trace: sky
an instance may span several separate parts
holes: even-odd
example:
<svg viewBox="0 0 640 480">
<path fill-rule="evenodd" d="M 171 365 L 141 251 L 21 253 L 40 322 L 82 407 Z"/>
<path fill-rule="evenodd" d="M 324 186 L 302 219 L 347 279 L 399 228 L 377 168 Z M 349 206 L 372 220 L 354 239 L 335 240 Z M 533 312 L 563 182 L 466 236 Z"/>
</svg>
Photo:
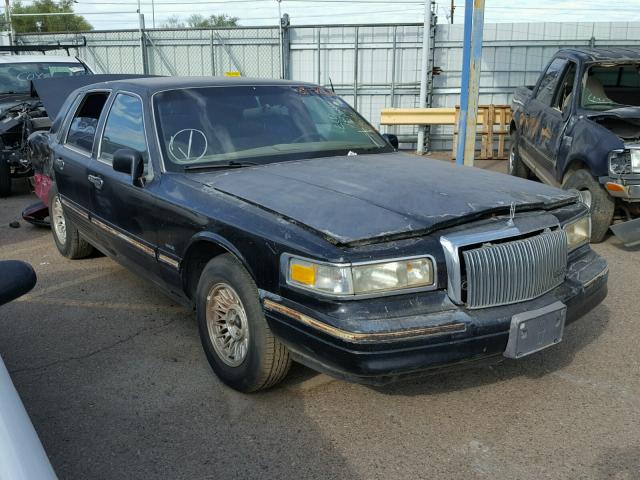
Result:
<svg viewBox="0 0 640 480">
<path fill-rule="evenodd" d="M 640 21 L 640 0 L 486 0 L 485 23 L 562 21 L 566 22 L 625 21 Z M 350 23 L 405 23 L 422 22 L 425 2 L 417 0 L 282 0 L 280 5 L 282 12 L 290 15 L 292 25 Z M 205 15 L 225 13 L 239 18 L 240 25 L 277 25 L 278 13 L 278 0 L 159 0 L 149 0 L 139 0 L 147 28 L 153 26 L 153 11 L 155 11 L 155 26 L 160 27 L 167 18 L 174 15 L 185 18 L 194 13 Z M 76 0 L 75 12 L 85 16 L 95 29 L 113 29 L 136 28 L 138 24 L 136 11 L 138 7 L 137 0 Z M 435 3 L 439 23 L 449 22 L 451 0 L 440 0 Z M 454 23 L 462 23 L 464 15 L 464 0 L 455 0 Z M 23 0 L 24 5 L 34 0 Z"/>
</svg>

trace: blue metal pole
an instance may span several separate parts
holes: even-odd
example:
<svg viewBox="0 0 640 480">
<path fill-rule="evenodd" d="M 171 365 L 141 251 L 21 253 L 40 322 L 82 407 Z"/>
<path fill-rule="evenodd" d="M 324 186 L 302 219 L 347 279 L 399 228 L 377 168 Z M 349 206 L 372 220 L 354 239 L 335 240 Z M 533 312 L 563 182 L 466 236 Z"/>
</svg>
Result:
<svg viewBox="0 0 640 480">
<path fill-rule="evenodd" d="M 471 49 L 471 43 L 473 8 L 473 0 L 465 0 L 463 45 L 462 68 L 461 88 L 460 97 L 460 113 L 458 121 L 458 130 L 456 154 L 456 163 L 462 166 L 464 158 L 464 152 L 466 133 L 466 118 L 468 107 L 469 80 Z"/>
<path fill-rule="evenodd" d="M 480 80 L 483 36 L 485 0 L 474 0 L 474 4 L 472 26 L 472 32 L 471 55 L 468 95 L 469 99 L 467 108 L 464 155 L 464 166 L 473 166 L 474 162 L 479 98 L 479 88 Z"/>
</svg>

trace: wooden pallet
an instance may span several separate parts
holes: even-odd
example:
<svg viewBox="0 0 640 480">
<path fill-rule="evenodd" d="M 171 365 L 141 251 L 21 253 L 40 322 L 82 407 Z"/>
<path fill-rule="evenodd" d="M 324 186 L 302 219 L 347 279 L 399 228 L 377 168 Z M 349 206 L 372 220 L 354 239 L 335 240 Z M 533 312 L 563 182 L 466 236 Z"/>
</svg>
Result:
<svg viewBox="0 0 640 480">
<path fill-rule="evenodd" d="M 477 131 L 477 134 L 481 135 L 481 144 L 480 155 L 475 158 L 483 160 L 494 159 L 508 159 L 508 152 L 505 148 L 506 144 L 506 139 L 509 134 L 509 127 L 512 117 L 511 109 L 509 105 L 495 105 L 482 105 L 478 107 L 478 115 L 480 127 Z M 458 134 L 458 122 L 460 114 L 460 107 L 456 105 L 452 154 L 452 158 L 455 159 Z M 496 143 L 497 139 L 497 153 L 495 149 Z"/>
</svg>

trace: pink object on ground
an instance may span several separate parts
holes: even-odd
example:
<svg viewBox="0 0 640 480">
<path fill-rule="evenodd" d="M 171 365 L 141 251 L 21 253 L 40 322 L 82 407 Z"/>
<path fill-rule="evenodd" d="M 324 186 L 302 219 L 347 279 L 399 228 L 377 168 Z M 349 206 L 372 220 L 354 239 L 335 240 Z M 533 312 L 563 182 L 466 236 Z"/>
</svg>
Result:
<svg viewBox="0 0 640 480">
<path fill-rule="evenodd" d="M 46 205 L 48 205 L 48 197 L 49 193 L 52 183 L 52 179 L 46 175 L 39 173 L 34 173 L 34 184 L 35 192 L 38 198 Z"/>
</svg>

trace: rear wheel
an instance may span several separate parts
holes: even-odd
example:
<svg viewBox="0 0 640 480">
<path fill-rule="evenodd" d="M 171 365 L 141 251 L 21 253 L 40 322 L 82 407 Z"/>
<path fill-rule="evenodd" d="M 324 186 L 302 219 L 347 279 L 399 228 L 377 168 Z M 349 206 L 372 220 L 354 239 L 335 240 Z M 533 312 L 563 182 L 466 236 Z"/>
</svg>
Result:
<svg viewBox="0 0 640 480">
<path fill-rule="evenodd" d="M 59 252 L 64 256 L 71 259 L 78 259 L 86 257 L 93 253 L 94 249 L 87 241 L 83 239 L 72 221 L 68 219 L 64 211 L 56 186 L 53 185 L 49 194 L 49 213 L 52 233 L 54 241 Z"/>
<path fill-rule="evenodd" d="M 9 164 L 5 158 L 0 158 L 0 197 L 7 197 L 11 195 L 12 185 L 11 173 Z"/>
<path fill-rule="evenodd" d="M 291 364 L 289 353 L 285 346 L 273 335 L 265 319 L 255 283 L 244 267 L 230 254 L 223 254 L 211 260 L 205 267 L 201 275 L 196 294 L 196 313 L 202 345 L 212 369 L 223 382 L 235 389 L 244 392 L 251 392 L 268 388 L 280 382 L 286 375 Z"/>
<path fill-rule="evenodd" d="M 590 208 L 592 228 L 591 243 L 597 243 L 602 242 L 605 237 L 613 218 L 615 207 L 615 201 L 604 188 L 591 174 L 588 170 L 580 169 L 571 171 L 566 174 L 562 185 L 565 190 L 578 190 L 582 200 Z"/>
<path fill-rule="evenodd" d="M 526 179 L 530 178 L 531 174 L 531 171 L 522 160 L 519 154 L 518 149 L 519 136 L 517 131 L 511 134 L 511 138 L 509 154 L 509 173 L 510 175 Z"/>
</svg>

